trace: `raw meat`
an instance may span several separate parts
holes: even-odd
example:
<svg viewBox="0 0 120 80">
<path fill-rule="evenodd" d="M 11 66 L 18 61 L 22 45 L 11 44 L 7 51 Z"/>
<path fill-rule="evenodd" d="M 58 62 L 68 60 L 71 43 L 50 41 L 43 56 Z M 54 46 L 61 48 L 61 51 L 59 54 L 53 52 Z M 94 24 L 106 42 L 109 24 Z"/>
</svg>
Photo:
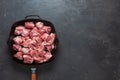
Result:
<svg viewBox="0 0 120 80">
<path fill-rule="evenodd" d="M 30 37 L 39 36 L 40 35 L 37 28 L 36 27 L 32 29 L 30 33 Z"/>
<path fill-rule="evenodd" d="M 35 26 L 33 22 L 25 22 L 25 28 L 34 28 L 34 26 Z"/>
<path fill-rule="evenodd" d="M 54 44 L 50 45 L 46 45 L 47 50 L 50 52 L 52 51 L 53 48 L 54 50 Z"/>
<path fill-rule="evenodd" d="M 43 63 L 44 61 L 44 57 L 34 57 L 35 62 L 38 63 Z"/>
<path fill-rule="evenodd" d="M 29 52 L 29 48 L 22 48 L 21 51 L 25 54 L 27 54 Z"/>
<path fill-rule="evenodd" d="M 51 52 L 54 48 L 54 46 L 55 34 L 53 33 L 51 33 L 51 27 L 49 26 L 45 26 L 42 22 L 38 22 L 34 24 L 33 22 L 25 22 L 25 26 L 17 26 L 15 29 L 15 30 L 14 34 L 16 35 L 13 39 L 14 42 L 13 47 L 14 50 L 18 52 L 13 56 L 16 58 L 20 60 L 23 60 L 24 63 L 31 64 L 34 62 L 37 63 L 42 63 L 48 61 L 52 56 Z"/>
<path fill-rule="evenodd" d="M 23 29 L 23 30 L 21 34 L 23 36 L 28 36 L 30 31 L 29 29 Z"/>
<path fill-rule="evenodd" d="M 21 44 L 22 42 L 22 37 L 20 36 L 18 36 L 13 39 L 16 44 Z"/>
<path fill-rule="evenodd" d="M 29 55 L 23 55 L 24 61 L 24 63 L 26 63 L 30 64 L 34 61 L 32 57 Z"/>
<path fill-rule="evenodd" d="M 36 25 L 36 27 L 41 28 L 45 27 L 43 26 L 45 25 L 41 22 L 37 22 Z"/>
<path fill-rule="evenodd" d="M 46 33 L 50 33 L 51 31 L 51 27 L 49 26 L 44 26 L 43 29 Z"/>
<path fill-rule="evenodd" d="M 23 60 L 23 53 L 21 52 L 16 52 L 18 53 L 14 54 L 14 57 L 20 60 Z"/>
<path fill-rule="evenodd" d="M 17 44 L 13 44 L 13 49 L 17 51 L 21 51 L 22 47 L 21 46 Z"/>
<path fill-rule="evenodd" d="M 49 34 L 45 33 L 40 37 L 44 40 L 46 40 L 48 38 Z"/>
<path fill-rule="evenodd" d="M 14 34 L 16 35 L 20 35 L 23 31 L 25 29 L 24 26 L 19 26 L 15 28 L 15 30 Z"/>
<path fill-rule="evenodd" d="M 49 52 L 48 52 L 43 56 L 45 57 L 44 62 L 49 60 L 52 56 L 53 55 Z"/>
</svg>

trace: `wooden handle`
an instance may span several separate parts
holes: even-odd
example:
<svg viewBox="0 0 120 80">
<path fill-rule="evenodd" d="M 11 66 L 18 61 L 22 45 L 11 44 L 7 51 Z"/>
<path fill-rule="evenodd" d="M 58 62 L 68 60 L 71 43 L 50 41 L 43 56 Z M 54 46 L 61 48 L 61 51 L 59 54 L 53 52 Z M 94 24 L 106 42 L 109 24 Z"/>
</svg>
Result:
<svg viewBox="0 0 120 80">
<path fill-rule="evenodd" d="M 31 68 L 31 80 L 36 80 L 36 68 Z"/>
<path fill-rule="evenodd" d="M 34 72 L 31 76 L 31 80 L 36 80 L 36 74 Z"/>
</svg>

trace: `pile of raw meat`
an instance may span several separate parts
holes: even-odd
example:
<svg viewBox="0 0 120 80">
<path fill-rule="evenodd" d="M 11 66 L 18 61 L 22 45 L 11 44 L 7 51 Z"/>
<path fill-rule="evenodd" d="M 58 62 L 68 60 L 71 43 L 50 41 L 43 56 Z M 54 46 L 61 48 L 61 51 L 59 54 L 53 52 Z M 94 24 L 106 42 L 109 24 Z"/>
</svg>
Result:
<svg viewBox="0 0 120 80">
<path fill-rule="evenodd" d="M 14 41 L 13 48 L 16 52 L 16 54 L 14 54 L 14 57 L 20 60 L 23 60 L 24 63 L 31 64 L 34 62 L 37 63 L 42 63 L 48 61 L 52 56 L 51 51 L 54 49 L 54 45 L 55 35 L 54 33 L 51 33 L 51 27 L 49 26 L 45 26 L 44 23 L 40 22 L 35 23 L 31 22 L 26 22 L 25 21 L 24 26 L 17 26 L 15 29 L 14 33 L 15 37 L 13 39 Z"/>
</svg>

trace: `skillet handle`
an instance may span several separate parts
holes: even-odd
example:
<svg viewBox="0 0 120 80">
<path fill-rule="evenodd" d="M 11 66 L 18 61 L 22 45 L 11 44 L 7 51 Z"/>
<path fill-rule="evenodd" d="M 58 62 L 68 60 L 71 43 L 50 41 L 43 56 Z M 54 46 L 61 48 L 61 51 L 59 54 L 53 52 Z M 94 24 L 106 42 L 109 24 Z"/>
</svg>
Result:
<svg viewBox="0 0 120 80">
<path fill-rule="evenodd" d="M 29 15 L 24 18 L 27 19 L 30 17 L 38 17 L 36 18 L 41 19 L 40 16 L 36 15 Z"/>
<path fill-rule="evenodd" d="M 31 80 L 36 80 L 36 68 L 31 68 Z"/>
</svg>

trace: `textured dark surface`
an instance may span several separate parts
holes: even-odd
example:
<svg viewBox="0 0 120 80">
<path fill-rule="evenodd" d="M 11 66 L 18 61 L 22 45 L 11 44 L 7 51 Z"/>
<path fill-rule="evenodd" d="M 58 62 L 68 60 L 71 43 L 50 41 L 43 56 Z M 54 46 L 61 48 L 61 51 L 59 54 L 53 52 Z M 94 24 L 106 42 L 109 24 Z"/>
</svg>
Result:
<svg viewBox="0 0 120 80">
<path fill-rule="evenodd" d="M 120 0 L 1 0 L 0 3 L 0 28 L 1 26 L 0 33 L 0 80 L 30 80 L 30 72 L 29 67 L 21 65 L 18 64 L 13 61 L 9 55 L 10 54 L 8 50 L 6 42 L 8 38 L 9 32 L 12 24 L 17 21 L 23 19 L 26 15 L 35 14 L 39 15 L 44 19 L 51 21 L 54 25 L 55 27 L 60 41 L 59 48 L 56 59 L 52 62 L 48 64 L 41 66 L 39 66 L 37 72 L 38 77 L 37 75 L 38 80 L 120 80 L 120 25 Z"/>
</svg>

